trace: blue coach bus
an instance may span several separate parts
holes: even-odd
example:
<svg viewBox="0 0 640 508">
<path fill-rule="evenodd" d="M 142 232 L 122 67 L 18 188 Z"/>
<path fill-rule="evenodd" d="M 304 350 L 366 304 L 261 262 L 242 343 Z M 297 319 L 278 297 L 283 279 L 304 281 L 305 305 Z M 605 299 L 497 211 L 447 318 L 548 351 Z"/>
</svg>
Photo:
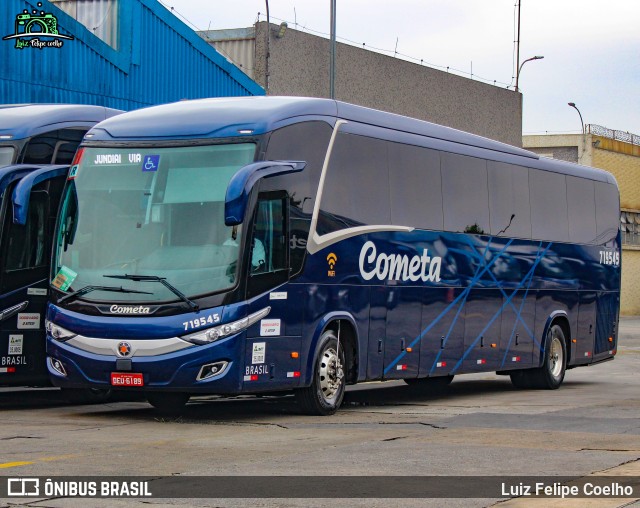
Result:
<svg viewBox="0 0 640 508">
<path fill-rule="evenodd" d="M 49 378 L 46 366 L 44 320 L 47 302 L 51 244 L 59 202 L 66 179 L 67 172 L 75 152 L 85 133 L 95 124 L 120 112 L 102 107 L 77 105 L 0 105 L 0 362 L 0 386 L 49 385 Z"/>
<path fill-rule="evenodd" d="M 395 378 L 425 389 L 446 385 L 457 374 L 488 371 L 509 375 L 517 387 L 557 389 L 568 369 L 610 360 L 616 354 L 620 282 L 619 192 L 614 178 L 604 171 L 543 158 L 522 149 L 433 124 L 326 99 L 260 97 L 200 100 L 148 108 L 107 120 L 88 132 L 68 177 L 58 222 L 51 275 L 52 299 L 47 315 L 48 366 L 53 384 L 64 387 L 119 388 L 144 391 L 150 403 L 163 410 L 181 408 L 193 394 L 230 394 L 293 391 L 304 412 L 321 415 L 334 413 L 342 401 L 346 384 Z"/>
</svg>

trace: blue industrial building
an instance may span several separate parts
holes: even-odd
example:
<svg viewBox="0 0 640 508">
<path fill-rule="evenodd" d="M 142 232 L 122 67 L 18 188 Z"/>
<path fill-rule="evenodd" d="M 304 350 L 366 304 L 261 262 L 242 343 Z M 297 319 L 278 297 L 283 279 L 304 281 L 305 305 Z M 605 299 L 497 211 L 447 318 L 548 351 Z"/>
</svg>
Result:
<svg viewBox="0 0 640 508">
<path fill-rule="evenodd" d="M 156 0 L 1 0 L 0 6 L 0 103 L 70 103 L 91 104 L 126 110 L 185 99 L 226 96 L 264 95 L 264 89 L 226 59 Z"/>
</svg>

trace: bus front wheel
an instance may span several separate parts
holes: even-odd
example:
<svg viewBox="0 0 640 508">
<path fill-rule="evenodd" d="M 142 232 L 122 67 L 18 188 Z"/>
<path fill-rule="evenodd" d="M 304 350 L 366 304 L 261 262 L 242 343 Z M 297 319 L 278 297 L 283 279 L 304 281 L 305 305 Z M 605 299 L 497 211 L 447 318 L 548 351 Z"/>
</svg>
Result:
<svg viewBox="0 0 640 508">
<path fill-rule="evenodd" d="M 343 347 L 339 344 L 334 331 L 328 330 L 321 335 L 319 352 L 315 362 L 312 382 L 311 386 L 295 390 L 296 398 L 303 411 L 307 414 L 324 416 L 334 414 L 341 405 L 345 390 L 345 379 L 344 370 L 345 359 Z"/>
</svg>

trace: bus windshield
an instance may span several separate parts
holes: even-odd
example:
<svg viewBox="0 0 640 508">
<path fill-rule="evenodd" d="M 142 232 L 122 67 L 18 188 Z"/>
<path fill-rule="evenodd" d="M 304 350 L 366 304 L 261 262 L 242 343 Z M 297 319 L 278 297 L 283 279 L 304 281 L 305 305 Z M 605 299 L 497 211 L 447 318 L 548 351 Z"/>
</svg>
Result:
<svg viewBox="0 0 640 508">
<path fill-rule="evenodd" d="M 223 290 L 235 286 L 241 236 L 240 227 L 227 227 L 224 223 L 224 204 L 226 189 L 231 178 L 240 168 L 254 160 L 255 143 L 242 143 L 191 147 L 153 148 L 84 148 L 78 156 L 80 163 L 71 169 L 58 220 L 55 257 L 52 269 L 52 285 L 63 292 L 86 294 L 88 299 L 98 301 L 152 302 L 174 301 Z"/>
<path fill-rule="evenodd" d="M 15 149 L 10 146 L 0 146 L 0 168 L 11 164 L 13 160 Z"/>
</svg>

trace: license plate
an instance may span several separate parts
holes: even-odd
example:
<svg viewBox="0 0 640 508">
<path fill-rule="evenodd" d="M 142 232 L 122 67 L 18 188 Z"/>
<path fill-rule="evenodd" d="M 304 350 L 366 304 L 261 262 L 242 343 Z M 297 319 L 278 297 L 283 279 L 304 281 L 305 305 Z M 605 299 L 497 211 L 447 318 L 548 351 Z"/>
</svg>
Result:
<svg viewBox="0 0 640 508">
<path fill-rule="evenodd" d="M 111 373 L 111 385 L 118 387 L 139 387 L 144 386 L 143 377 L 143 373 Z"/>
</svg>

